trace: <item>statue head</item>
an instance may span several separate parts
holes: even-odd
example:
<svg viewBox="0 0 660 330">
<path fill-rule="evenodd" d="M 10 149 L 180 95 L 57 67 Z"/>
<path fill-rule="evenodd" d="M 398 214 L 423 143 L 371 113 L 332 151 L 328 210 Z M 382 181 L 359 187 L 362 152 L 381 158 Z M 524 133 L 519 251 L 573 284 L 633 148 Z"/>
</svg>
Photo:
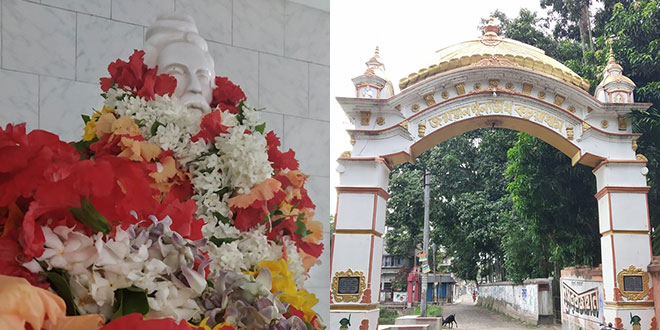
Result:
<svg viewBox="0 0 660 330">
<path fill-rule="evenodd" d="M 146 38 L 144 63 L 150 67 L 158 67 L 158 73 L 166 73 L 176 77 L 177 85 L 173 95 L 179 98 L 190 110 L 197 111 L 201 114 L 209 112 L 212 99 L 212 91 L 215 85 L 214 61 L 208 51 L 208 46 L 206 42 L 199 34 L 193 19 L 187 15 L 177 14 L 167 14 L 159 17 L 155 23 L 147 29 Z"/>
</svg>

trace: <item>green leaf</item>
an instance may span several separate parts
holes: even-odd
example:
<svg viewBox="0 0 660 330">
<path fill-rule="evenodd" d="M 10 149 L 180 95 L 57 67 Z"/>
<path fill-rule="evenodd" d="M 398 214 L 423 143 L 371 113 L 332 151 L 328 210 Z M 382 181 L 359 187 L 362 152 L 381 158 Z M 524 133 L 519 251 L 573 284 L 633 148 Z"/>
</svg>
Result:
<svg viewBox="0 0 660 330">
<path fill-rule="evenodd" d="M 114 320 L 122 316 L 134 313 L 140 313 L 144 315 L 148 313 L 150 309 L 148 303 L 147 294 L 145 290 L 132 286 L 132 287 L 121 289 L 115 291 L 115 303 L 113 307 L 115 311 L 111 319 Z"/>
<path fill-rule="evenodd" d="M 313 326 L 308 322 L 304 321 L 306 326 L 307 330 L 313 330 Z"/>
<path fill-rule="evenodd" d="M 65 301 L 66 305 L 66 315 L 70 316 L 79 315 L 80 314 L 74 302 L 73 295 L 69 284 L 66 278 L 67 277 L 66 272 L 59 270 L 54 270 L 41 273 L 47 278 L 47 279 L 51 286 L 54 291 Z"/>
<path fill-rule="evenodd" d="M 74 142 L 73 144 L 77 153 L 82 153 L 86 151 L 92 143 L 99 141 L 96 137 L 89 141 L 85 141 L 81 140 L 82 141 Z M 85 159 L 84 158 L 85 155 L 81 155 L 81 159 Z"/>
<path fill-rule="evenodd" d="M 227 187 L 225 187 L 221 189 L 215 192 L 215 193 L 219 195 L 220 199 L 221 198 L 227 193 L 231 191 L 231 188 Z"/>
<path fill-rule="evenodd" d="M 261 124 L 256 126 L 255 129 L 258 132 L 262 134 L 264 133 L 266 125 L 267 124 L 263 123 Z"/>
<path fill-rule="evenodd" d="M 72 207 L 69 210 L 74 216 L 78 221 L 91 228 L 97 231 L 104 232 L 102 233 L 107 234 L 111 229 L 107 219 L 100 213 L 96 210 L 94 206 L 84 195 L 81 199 L 81 208 Z"/>
<path fill-rule="evenodd" d="M 105 93 L 102 93 L 99 95 L 105 99 L 107 99 L 107 93 L 103 92 Z"/>
<path fill-rule="evenodd" d="M 220 238 L 213 236 L 209 239 L 209 240 L 217 246 L 221 246 L 221 245 L 226 243 L 230 243 L 237 240 L 237 238 Z"/>
<path fill-rule="evenodd" d="M 85 124 L 87 124 L 91 119 L 88 115 L 82 114 L 81 116 Z"/>
<path fill-rule="evenodd" d="M 158 127 L 163 126 L 163 124 L 156 120 L 152 125 L 150 129 L 150 132 L 152 136 L 156 135 L 158 128 Z"/>
<path fill-rule="evenodd" d="M 219 221 L 225 224 L 228 224 L 230 221 L 230 219 L 224 216 L 218 212 L 213 212 L 214 217 Z"/>
<path fill-rule="evenodd" d="M 145 124 L 145 120 L 141 119 L 134 119 L 134 121 L 138 127 L 143 127 Z M 153 126 L 152 127 L 153 129 Z"/>
</svg>

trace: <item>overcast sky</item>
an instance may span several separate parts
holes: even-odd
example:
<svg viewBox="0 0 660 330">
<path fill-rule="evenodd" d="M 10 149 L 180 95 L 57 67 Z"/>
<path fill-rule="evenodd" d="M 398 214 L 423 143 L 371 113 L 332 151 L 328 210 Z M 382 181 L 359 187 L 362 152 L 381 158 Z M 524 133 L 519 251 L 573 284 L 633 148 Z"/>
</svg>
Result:
<svg viewBox="0 0 660 330">
<path fill-rule="evenodd" d="M 339 175 L 335 170 L 337 166 L 336 160 L 342 152 L 351 149 L 348 134 L 344 131 L 351 126 L 345 114 L 334 98 L 338 96 L 355 96 L 355 90 L 351 79 L 362 74 L 366 70 L 365 62 L 373 55 L 375 47 L 379 46 L 381 60 L 385 65 L 387 75 L 395 87 L 398 94 L 398 81 L 407 75 L 431 64 L 435 51 L 456 43 L 477 38 L 482 33 L 477 29 L 481 18 L 487 18 L 492 11 L 499 10 L 503 12 L 509 17 L 515 17 L 522 7 L 538 12 L 540 16 L 545 16 L 545 11 L 540 8 L 538 0 L 510 1 L 475 0 L 452 1 L 436 0 L 332 0 L 330 9 L 331 23 L 331 92 L 330 119 L 331 117 L 330 176 L 331 193 L 330 210 L 334 215 L 336 203 L 336 187 L 339 183 Z"/>
</svg>

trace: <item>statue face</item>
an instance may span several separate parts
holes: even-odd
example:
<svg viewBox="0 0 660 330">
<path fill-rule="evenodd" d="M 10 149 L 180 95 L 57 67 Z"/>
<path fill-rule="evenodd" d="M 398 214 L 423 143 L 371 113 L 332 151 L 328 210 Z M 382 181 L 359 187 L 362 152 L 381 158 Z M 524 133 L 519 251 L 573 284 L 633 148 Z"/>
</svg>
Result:
<svg viewBox="0 0 660 330">
<path fill-rule="evenodd" d="M 174 93 L 190 110 L 200 112 L 200 114 L 208 113 L 211 110 L 209 105 L 212 99 L 212 87 L 215 73 L 211 72 L 212 64 L 204 51 L 198 47 L 192 44 L 184 42 L 174 42 L 163 48 L 157 58 L 158 73 L 166 73 L 171 75 L 177 79 L 177 85 Z"/>
</svg>

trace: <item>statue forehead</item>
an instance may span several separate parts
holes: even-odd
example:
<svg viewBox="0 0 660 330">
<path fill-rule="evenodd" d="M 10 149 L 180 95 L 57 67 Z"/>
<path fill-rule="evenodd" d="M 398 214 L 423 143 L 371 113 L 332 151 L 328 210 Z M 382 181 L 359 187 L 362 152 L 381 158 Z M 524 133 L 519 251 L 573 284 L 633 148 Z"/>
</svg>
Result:
<svg viewBox="0 0 660 330">
<path fill-rule="evenodd" d="M 212 60 L 208 54 L 208 52 L 206 52 L 195 45 L 184 41 L 175 41 L 164 46 L 158 55 L 157 63 L 156 64 L 163 69 L 168 65 L 177 64 L 183 65 L 194 71 L 204 68 L 213 74 L 213 65 Z"/>
</svg>

